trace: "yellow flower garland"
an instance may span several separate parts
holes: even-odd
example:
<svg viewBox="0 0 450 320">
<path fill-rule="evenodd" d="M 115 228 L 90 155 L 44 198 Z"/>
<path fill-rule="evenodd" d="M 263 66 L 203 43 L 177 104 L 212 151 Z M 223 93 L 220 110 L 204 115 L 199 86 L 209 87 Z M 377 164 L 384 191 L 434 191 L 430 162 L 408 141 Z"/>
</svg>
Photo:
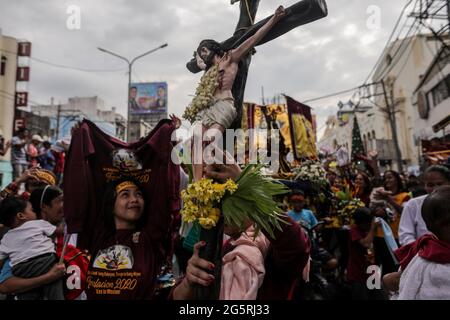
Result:
<svg viewBox="0 0 450 320">
<path fill-rule="evenodd" d="M 214 183 L 212 179 L 203 178 L 200 181 L 190 184 L 187 189 L 182 191 L 183 208 L 181 212 L 184 222 L 191 222 L 198 221 L 203 228 L 210 229 L 216 225 L 220 216 L 220 209 L 214 206 L 219 204 L 220 201 L 227 191 L 231 194 L 235 192 L 238 187 L 236 183 L 229 179 L 224 184 Z"/>
<path fill-rule="evenodd" d="M 196 119 L 197 114 L 202 111 L 208 108 L 212 105 L 214 98 L 214 94 L 219 84 L 218 79 L 219 70 L 218 65 L 214 65 L 202 76 L 199 84 L 196 90 L 195 96 L 190 104 L 186 109 L 182 117 L 187 120 L 192 124 Z"/>
</svg>

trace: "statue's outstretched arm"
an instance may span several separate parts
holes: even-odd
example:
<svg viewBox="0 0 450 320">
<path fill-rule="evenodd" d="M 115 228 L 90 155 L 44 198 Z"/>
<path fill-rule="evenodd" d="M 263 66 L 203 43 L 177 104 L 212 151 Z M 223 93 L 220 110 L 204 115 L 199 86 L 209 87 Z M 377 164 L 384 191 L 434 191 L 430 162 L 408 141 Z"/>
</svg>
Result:
<svg viewBox="0 0 450 320">
<path fill-rule="evenodd" d="M 264 38 L 264 37 L 274 26 L 279 21 L 284 17 L 285 11 L 283 7 L 279 6 L 272 17 L 253 35 L 246 40 L 244 42 L 231 52 L 231 57 L 232 61 L 236 62 L 236 63 L 240 61 L 244 56 L 248 54 L 253 47 Z"/>
</svg>

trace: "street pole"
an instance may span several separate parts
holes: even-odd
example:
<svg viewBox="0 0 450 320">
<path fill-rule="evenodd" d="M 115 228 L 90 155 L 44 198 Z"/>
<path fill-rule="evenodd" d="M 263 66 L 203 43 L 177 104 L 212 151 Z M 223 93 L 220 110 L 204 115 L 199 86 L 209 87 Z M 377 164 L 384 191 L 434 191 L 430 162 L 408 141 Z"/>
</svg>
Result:
<svg viewBox="0 0 450 320">
<path fill-rule="evenodd" d="M 168 46 L 168 45 L 169 44 L 165 43 L 155 48 L 135 57 L 131 61 L 125 57 L 119 55 L 108 50 L 98 47 L 98 50 L 103 51 L 101 52 L 107 53 L 116 57 L 126 62 L 128 66 L 128 84 L 127 91 L 128 89 L 127 112 L 127 135 L 126 133 L 127 138 L 127 142 L 130 142 L 130 130 L 131 126 L 130 111 L 129 105 L 130 101 L 130 93 L 131 81 L 132 67 L 135 61 L 145 56 L 158 50 Z"/>
<path fill-rule="evenodd" d="M 447 1 L 447 9 L 448 23 L 449 29 L 450 27 L 450 1 Z"/>
<path fill-rule="evenodd" d="M 403 168 L 402 157 L 398 139 L 397 132 L 396 120 L 395 111 L 392 109 L 395 107 L 394 105 L 389 103 L 389 101 L 386 90 L 385 84 L 383 78 L 381 81 L 384 96 L 386 105 L 386 112 L 387 112 L 390 125 L 392 134 L 392 137 L 394 144 L 398 166 L 398 169 L 399 173 L 403 173 Z M 392 101 L 393 99 L 393 88 L 391 92 L 392 96 Z"/>
<path fill-rule="evenodd" d="M 60 139 L 59 138 L 59 130 L 60 120 L 61 106 L 62 105 L 58 104 L 57 111 L 57 115 L 56 132 L 56 140 Z"/>
<path fill-rule="evenodd" d="M 128 67 L 128 88 L 127 111 L 127 131 L 126 140 L 129 144 L 131 141 L 131 126 L 130 109 L 130 100 L 131 98 L 130 93 L 131 81 L 132 67 L 132 63 L 129 63 Z"/>
</svg>

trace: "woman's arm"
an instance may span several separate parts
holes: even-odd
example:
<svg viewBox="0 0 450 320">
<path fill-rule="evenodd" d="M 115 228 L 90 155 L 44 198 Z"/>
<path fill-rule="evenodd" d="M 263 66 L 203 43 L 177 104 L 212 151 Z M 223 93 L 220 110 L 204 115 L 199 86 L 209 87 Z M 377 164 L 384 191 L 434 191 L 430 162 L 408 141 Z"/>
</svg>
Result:
<svg viewBox="0 0 450 320">
<path fill-rule="evenodd" d="M 395 272 L 384 275 L 382 280 L 383 282 L 383 284 L 386 289 L 391 292 L 395 292 L 399 291 L 399 287 L 401 275 L 401 272 L 400 271 L 396 272 Z"/>
<path fill-rule="evenodd" d="M 386 199 L 386 200 L 396 211 L 400 216 L 401 212 L 402 214 L 403 208 L 402 204 L 398 204 L 393 196 L 388 196 Z"/>
<path fill-rule="evenodd" d="M 370 229 L 366 237 L 364 238 L 359 240 L 359 242 L 363 247 L 368 248 L 368 249 L 372 247 L 373 243 L 374 235 L 375 237 L 376 223 L 374 218 L 371 223 Z"/>
<path fill-rule="evenodd" d="M 6 280 L 0 284 L 0 293 L 5 294 L 9 294 L 25 292 L 36 288 L 50 283 L 55 281 L 59 279 L 65 275 L 65 271 L 66 269 L 64 264 L 55 264 L 48 272 L 40 276 L 35 277 L 31 278 L 27 278 L 11 277 Z"/>
</svg>

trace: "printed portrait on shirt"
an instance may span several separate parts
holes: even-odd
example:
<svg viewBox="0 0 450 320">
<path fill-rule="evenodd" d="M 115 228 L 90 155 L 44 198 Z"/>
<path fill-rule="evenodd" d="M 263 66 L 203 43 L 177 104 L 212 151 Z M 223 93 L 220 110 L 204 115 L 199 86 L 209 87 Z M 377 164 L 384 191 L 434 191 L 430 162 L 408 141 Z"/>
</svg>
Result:
<svg viewBox="0 0 450 320">
<path fill-rule="evenodd" d="M 133 268 L 134 260 L 132 252 L 130 248 L 126 246 L 120 245 L 115 245 L 106 249 L 99 251 L 93 265 L 96 268 L 108 270 L 114 270 L 131 269 Z"/>
<path fill-rule="evenodd" d="M 113 151 L 112 155 L 113 161 L 113 166 L 117 168 L 117 169 L 131 171 L 140 170 L 142 169 L 142 165 L 133 151 L 124 149 L 119 149 L 114 151 Z"/>
</svg>

